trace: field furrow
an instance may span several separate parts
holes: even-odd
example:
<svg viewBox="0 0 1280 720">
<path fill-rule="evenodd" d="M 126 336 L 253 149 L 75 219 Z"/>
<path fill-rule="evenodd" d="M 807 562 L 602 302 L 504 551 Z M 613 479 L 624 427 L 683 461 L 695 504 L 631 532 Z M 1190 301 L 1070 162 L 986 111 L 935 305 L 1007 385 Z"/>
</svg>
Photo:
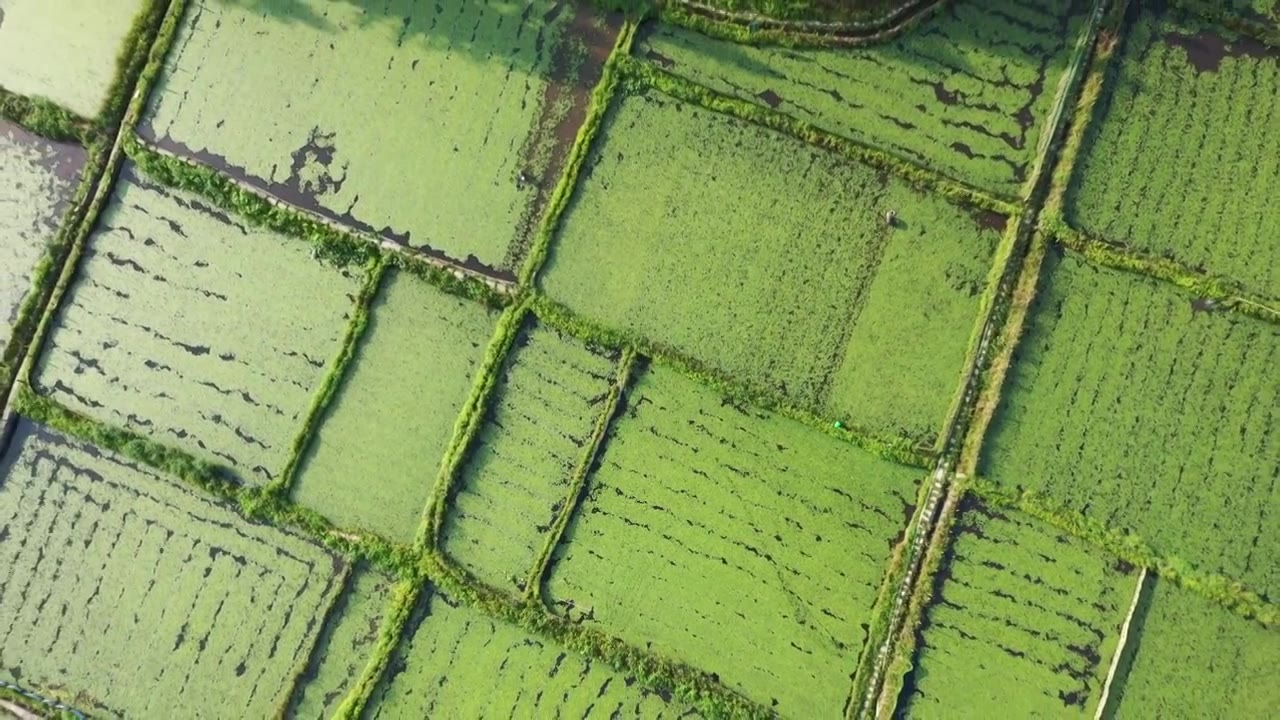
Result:
<svg viewBox="0 0 1280 720">
<path fill-rule="evenodd" d="M 101 110 L 117 68 L 116 61 L 121 52 L 135 16 L 142 11 L 148 0 L 18 0 L 5 0 L 0 9 L 0 85 L 12 92 L 48 98 L 84 117 L 94 118 Z"/>
<path fill-rule="evenodd" d="M 160 187 L 127 168 L 86 247 L 75 282 L 63 301 L 34 377 L 37 391 L 75 410 L 108 423 L 125 427 L 231 468 L 245 481 L 262 484 L 276 477 L 286 464 L 289 448 L 314 391 L 342 339 L 360 279 L 357 272 L 331 270 L 310 258 L 307 243 L 247 227 L 189 194 Z"/>
<path fill-rule="evenodd" d="M 366 566 L 359 566 L 353 573 L 319 634 L 306 669 L 289 705 L 288 718 L 331 718 L 362 673 L 377 642 L 385 611 L 390 600 L 393 579 L 380 571 Z"/>
<path fill-rule="evenodd" d="M 891 552 L 910 520 L 920 471 L 875 459 L 857 448 L 778 416 L 725 404 L 719 396 L 670 369 L 655 367 L 644 372 L 625 397 L 626 408 L 611 430 L 602 455 L 589 480 L 588 492 L 554 555 L 545 595 L 556 611 L 715 674 L 729 686 L 788 717 L 829 717 L 839 715 L 849 694 L 850 678 L 866 640 L 867 622 Z"/>
<path fill-rule="evenodd" d="M 627 95 L 610 112 L 584 168 L 541 280 L 547 294 L 586 317 L 672 347 L 750 386 L 879 433 L 931 442 L 937 433 L 960 378 L 963 360 L 1004 218 L 974 212 L 917 191 L 900 180 L 767 129 L 686 104 L 650 89 Z M 887 210 L 897 211 L 893 228 L 884 223 Z"/>
<path fill-rule="evenodd" d="M 1078 227 L 1155 256 L 1171 257 L 1193 267 L 1236 279 L 1252 292 L 1280 299 L 1280 252 L 1274 238 L 1280 231 L 1280 205 L 1274 201 L 1280 191 L 1280 105 L 1273 96 L 1280 85 L 1280 51 L 1177 13 L 1146 10 L 1131 23 L 1120 55 L 1111 61 L 1110 92 L 1099 105 L 1077 164 L 1067 204 L 1068 219 Z"/>
<path fill-rule="evenodd" d="M 270 715 L 288 699 L 292 678 L 304 669 L 321 618 L 340 587 L 341 560 L 302 538 L 271 528 L 250 524 L 224 506 L 117 457 L 22 420 L 0 467 L 0 626 L 0 679 L 49 692 L 75 695 L 74 702 L 99 716 L 258 717 Z"/>
<path fill-rule="evenodd" d="M 625 676 L 606 665 L 561 648 L 505 622 L 488 617 L 471 608 L 459 604 L 440 592 L 430 588 L 412 617 L 397 650 L 371 701 L 367 714 L 371 718 L 581 718 L 655 720 L 678 717 L 697 717 L 693 711 L 638 684 L 635 677 Z"/>
<path fill-rule="evenodd" d="M 511 359 L 499 377 L 494 404 L 462 470 L 458 491 L 452 501 L 443 535 L 443 549 L 483 582 L 503 590 L 521 592 L 552 523 L 568 499 L 570 482 L 601 413 L 616 373 L 617 354 L 601 353 L 542 325 L 529 325 L 521 332 Z"/>
<path fill-rule="evenodd" d="M 320 0 L 277 0 L 248 4 L 218 0 L 193 0 L 139 133 L 164 148 L 199 159 L 295 205 L 486 272 L 510 276 L 531 239 L 550 189 L 554 186 L 618 28 L 583 5 L 562 0 L 445 0 L 435 3 L 395 0 L 374 5 Z"/>
<path fill-rule="evenodd" d="M 1044 0 L 1017 4 L 993 0 L 956 0 L 917 28 L 891 41 L 865 48 L 807 49 L 744 46 L 709 38 L 685 29 L 660 25 L 641 42 L 636 54 L 667 70 L 716 90 L 778 110 L 827 131 L 866 143 L 964 182 L 1011 198 L 1019 193 L 1043 130 L 1042 124 L 1089 5 L 1081 0 Z"/>
<path fill-rule="evenodd" d="M 293 496 L 296 501 L 317 510 L 339 525 L 374 531 L 395 542 L 411 544 L 460 411 L 469 394 L 494 329 L 498 311 L 445 292 L 410 273 L 392 269 L 385 276 L 355 356 L 301 464 Z"/>
<path fill-rule="evenodd" d="M 1273 598 L 1280 585 L 1280 569 L 1273 561 L 1280 549 L 1280 386 L 1275 381 L 1280 355 L 1280 333 L 1274 325 L 1242 316 L 1200 311 L 1197 301 L 1169 284 L 1090 266 L 1074 256 L 1047 258 L 1045 278 L 1003 393 L 1002 404 L 987 438 L 980 472 L 1005 485 L 1032 490 L 1051 503 L 1143 537 L 1159 554 L 1178 557 L 1204 572 L 1219 572 Z"/>
<path fill-rule="evenodd" d="M 1157 578 L 1139 606 L 1131 627 L 1129 642 L 1113 686 L 1106 717 L 1128 720 L 1152 720 L 1173 717 L 1272 718 L 1280 704 L 1280 684 L 1274 682 L 1275 669 L 1280 663 L 1280 632 L 1246 621 L 1205 597 Z"/>
<path fill-rule="evenodd" d="M 31 272 L 43 254 L 46 244 L 54 238 L 74 192 L 86 159 L 85 150 L 78 146 L 44 140 L 4 120 L 0 120 L 0 354 L 5 350 L 19 308 L 31 285 Z"/>
<path fill-rule="evenodd" d="M 1136 582 L 1134 569 L 1029 517 L 965 501 L 919 634 L 914 666 L 898 708 L 901 715 L 914 718 L 1062 717 L 1093 718 Z"/>
</svg>

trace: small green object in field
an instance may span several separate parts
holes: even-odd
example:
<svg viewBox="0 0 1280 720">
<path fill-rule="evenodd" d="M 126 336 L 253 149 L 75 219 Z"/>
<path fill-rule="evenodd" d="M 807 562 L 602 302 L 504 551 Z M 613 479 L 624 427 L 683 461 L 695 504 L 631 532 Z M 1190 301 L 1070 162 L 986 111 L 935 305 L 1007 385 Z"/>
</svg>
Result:
<svg viewBox="0 0 1280 720">
<path fill-rule="evenodd" d="M 834 428 L 837 429 L 842 429 L 844 424 L 840 421 L 836 421 L 834 424 Z"/>
</svg>

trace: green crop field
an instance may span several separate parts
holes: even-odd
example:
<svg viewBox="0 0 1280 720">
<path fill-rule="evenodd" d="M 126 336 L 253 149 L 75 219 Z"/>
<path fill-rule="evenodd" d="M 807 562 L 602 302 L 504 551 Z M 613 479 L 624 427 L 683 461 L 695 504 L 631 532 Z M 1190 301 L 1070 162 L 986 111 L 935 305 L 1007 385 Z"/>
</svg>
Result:
<svg viewBox="0 0 1280 720">
<path fill-rule="evenodd" d="M 85 151 L 78 146 L 46 141 L 0 119 L 0 352 L 4 351 L 18 309 L 31 285 L 31 272 L 42 254 L 46 243 L 53 239 L 76 186 L 79 174 L 85 162 Z"/>
<path fill-rule="evenodd" d="M 339 525 L 373 530 L 394 541 L 407 544 L 412 542 L 459 412 L 472 387 L 474 377 L 494 329 L 497 312 L 482 305 L 445 293 L 412 275 L 394 270 L 385 278 L 355 359 L 300 468 L 294 499 L 317 510 Z M 369 411 L 375 412 L 379 422 L 370 422 Z"/>
<path fill-rule="evenodd" d="M 1046 277 L 1006 386 L 1004 402 L 988 435 L 982 473 L 1006 485 L 1023 487 L 1110 526 L 1137 532 L 1159 552 L 1244 582 L 1252 590 L 1273 595 L 1280 587 L 1280 569 L 1273 560 L 1280 551 L 1280 438 L 1273 411 L 1280 406 L 1280 386 L 1275 382 L 1280 355 L 1280 335 L 1273 324 L 1236 316 L 1197 312 L 1188 296 L 1166 284 L 1089 266 L 1072 256 L 1047 262 Z"/>
<path fill-rule="evenodd" d="M 1068 217 L 1073 225 L 1151 254 L 1172 257 L 1189 265 L 1236 278 L 1252 291 L 1280 299 L 1280 264 L 1273 256 L 1280 222 L 1280 113 L 1274 94 L 1280 83 L 1280 48 L 1270 48 L 1173 13 L 1144 12 L 1130 29 L 1108 79 L 1113 86 L 1105 102 L 1101 102 L 1076 169 L 1073 191 L 1068 195 Z"/>
<path fill-rule="evenodd" d="M 115 73 L 117 56 L 126 49 L 124 43 L 134 18 L 149 0 L 5 0 L 0 6 L 0 87 L 20 94 L 46 97 L 85 117 L 95 117 L 101 109 Z"/>
<path fill-rule="evenodd" d="M 1273 681 L 1276 669 L 1280 664 L 1280 639 L 1275 630 L 1267 630 L 1234 615 L 1202 597 L 1157 579 L 1135 616 L 1125 661 L 1116 677 L 1106 716 L 1126 720 L 1154 720 L 1171 717 L 1272 718 L 1280 704 L 1280 685 Z"/>
<path fill-rule="evenodd" d="M 339 590 L 342 561 L 308 541 L 273 528 L 251 524 L 213 500 L 112 455 L 22 421 L 0 466 L 0 679 L 68 697 L 97 717 L 194 717 L 213 708 L 234 708 L 238 717 L 267 717 L 288 700 L 293 680 L 305 667 L 317 624 Z"/>
<path fill-rule="evenodd" d="M 77 280 L 65 299 L 36 373 L 35 389 L 66 406 L 112 424 L 125 427 L 233 468 L 245 482 L 263 483 L 276 477 L 288 460 L 288 450 L 317 385 L 340 345 L 360 278 L 328 268 L 309 258 L 308 244 L 253 229 L 188 194 L 164 188 L 127 169 L 88 244 Z"/>
<path fill-rule="evenodd" d="M 548 294 L 583 315 L 673 347 L 744 382 L 882 433 L 930 441 L 936 435 L 957 384 L 1003 218 L 984 216 L 911 189 L 905 183 L 764 128 L 690 106 L 651 90 L 627 96 L 608 118 L 556 240 L 542 282 Z M 887 229 L 882 216 L 891 208 L 898 213 L 898 226 Z"/>
<path fill-rule="evenodd" d="M 818 50 L 741 46 L 678 28 L 657 25 L 636 52 L 662 68 L 718 91 L 773 108 L 828 131 L 886 150 L 907 160 L 1007 197 L 1018 196 L 1041 137 L 1043 123 L 1089 5 L 1081 0 L 1043 0 L 1033 3 L 1010 3 L 1003 0 L 955 0 L 916 30 L 893 41 L 865 48 Z"/>
<path fill-rule="evenodd" d="M 366 567 L 359 567 L 349 577 L 347 585 L 320 632 L 304 675 L 291 700 L 287 716 L 291 718 L 330 718 L 362 673 L 376 644 L 386 608 L 391 597 L 392 579 L 380 572 Z"/>
<path fill-rule="evenodd" d="M 635 677 L 626 677 L 605 665 L 550 644 L 500 620 L 495 620 L 456 602 L 443 593 L 429 588 L 408 624 L 403 639 L 371 700 L 368 718 L 643 718 L 651 720 L 693 716 L 687 709 L 637 685 Z"/>
<path fill-rule="evenodd" d="M 714 393 L 670 369 L 656 367 L 644 372 L 626 395 L 625 410 L 612 429 L 588 485 L 588 491 L 553 559 L 545 596 L 556 610 L 578 621 L 588 621 L 637 644 L 685 659 L 757 702 L 791 717 L 834 717 L 841 712 L 866 635 L 868 619 L 891 552 L 910 519 L 921 471 L 872 458 L 860 449 L 778 416 L 724 404 Z"/>
<path fill-rule="evenodd" d="M 500 377 L 493 407 L 464 467 L 446 522 L 443 549 L 483 582 L 505 590 L 523 591 L 529 574 L 554 519 L 568 499 L 569 483 L 604 406 L 607 393 L 615 379 L 617 358 L 604 355 L 544 327 L 533 325 L 523 329 L 512 359 Z"/>
<path fill-rule="evenodd" d="M 554 182 L 616 32 L 585 7 L 563 2 L 446 0 L 432 4 L 398 0 L 371 5 L 323 0 L 270 0 L 248 3 L 225 0 L 193 0 L 141 134 L 163 147 L 200 158 L 283 199 L 369 231 L 480 267 L 505 272 L 513 270 L 537 223 L 542 202 Z"/>
<path fill-rule="evenodd" d="M 924 623 L 911 684 L 903 692 L 906 718 L 1072 717 L 1093 720 L 1136 584 L 1133 569 L 1031 518 L 970 502 L 960 513 Z"/>
</svg>

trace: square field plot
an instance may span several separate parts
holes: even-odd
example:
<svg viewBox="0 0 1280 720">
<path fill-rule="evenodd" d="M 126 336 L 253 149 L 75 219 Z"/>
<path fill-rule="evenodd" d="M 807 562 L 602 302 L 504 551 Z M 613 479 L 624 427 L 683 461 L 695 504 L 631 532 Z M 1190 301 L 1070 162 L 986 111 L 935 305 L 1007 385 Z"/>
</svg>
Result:
<svg viewBox="0 0 1280 720">
<path fill-rule="evenodd" d="M 133 430 L 231 468 L 244 480 L 258 485 L 274 479 L 287 463 L 289 450 L 317 387 L 344 334 L 360 278 L 324 266 L 309 257 L 310 246 L 302 241 L 250 228 L 192 195 L 158 186 L 127 166 L 85 249 L 77 279 L 64 298 L 33 381 L 37 392 L 101 421 Z"/>
<path fill-rule="evenodd" d="M 770 107 L 825 130 L 873 146 L 966 183 L 1009 198 L 1018 195 L 1027 178 L 1053 98 L 1090 5 L 1086 0 L 1044 0 L 1016 3 L 1005 0 L 958 0 L 948 3 L 932 17 L 894 40 L 865 48 L 809 49 L 742 46 L 672 26 L 660 26 L 640 43 L 636 54 L 671 72 L 720 92 Z"/>
<path fill-rule="evenodd" d="M 384 279 L 356 355 L 301 464 L 293 499 L 319 511 L 338 525 L 374 531 L 395 542 L 411 544 L 461 410 L 495 328 L 498 311 L 446 293 L 411 274 L 392 269 Z"/>
<path fill-rule="evenodd" d="M 195 717 L 231 707 L 237 717 L 269 717 L 288 700 L 295 679 L 303 670 L 315 639 L 312 630 L 339 592 L 342 561 L 312 543 L 278 529 L 249 523 L 223 505 L 120 458 L 22 420 L 0 465 L 0 679 L 69 699 L 96 717 Z"/>
<path fill-rule="evenodd" d="M 542 281 L 548 294 L 580 314 L 668 345 L 749 385 L 783 395 L 793 402 L 875 431 L 930 442 L 935 438 L 957 387 L 1004 218 L 977 213 L 911 189 L 904 182 L 767 129 L 685 104 L 650 89 L 626 97 L 611 111 L 565 217 Z M 897 226 L 888 228 L 883 216 L 888 209 L 897 210 Z"/>
<path fill-rule="evenodd" d="M 1238 280 L 1251 292 L 1280 299 L 1280 104 L 1275 97 L 1280 84 L 1280 50 L 1176 14 L 1147 10 L 1133 21 L 1112 63 L 1106 95 L 1100 100 L 1076 166 L 1067 205 L 1070 224 L 1152 255 L 1172 257 L 1191 266 Z"/>
<path fill-rule="evenodd" d="M 1235 314 L 1197 313 L 1193 297 L 1166 283 L 1088 265 L 1071 255 L 1061 259 L 1048 257 L 1041 289 L 1004 388 L 1000 409 L 986 439 L 980 473 L 999 482 L 1033 491 L 1046 501 L 1142 537 L 1161 555 L 1178 557 L 1202 571 L 1220 573 L 1272 598 L 1280 587 L 1280 492 L 1280 428 L 1276 411 L 1280 406 L 1276 369 L 1280 364 L 1280 327 Z"/>
<path fill-rule="evenodd" d="M 479 436 L 475 440 L 451 501 L 443 536 L 443 549 L 482 581 L 502 590 L 522 592 L 552 524 L 566 502 L 571 480 L 605 408 L 609 391 L 616 381 L 618 357 L 589 348 L 551 329 L 531 323 L 523 329 L 510 359 L 499 378 L 495 398 Z"/>
<path fill-rule="evenodd" d="M 140 134 L 164 148 L 197 158 L 293 204 L 492 274 L 511 276 L 532 237 L 619 28 L 583 4 L 548 0 L 443 0 L 434 3 L 399 0 L 374 4 L 323 0 L 269 0 L 247 4 L 230 0 L 192 0 Z"/>
<path fill-rule="evenodd" d="M 134 19 L 152 0 L 4 0 L 0 5 L 0 87 L 22 95 L 46 97 L 84 117 L 93 118 L 101 111 L 117 70 L 116 58 L 128 49 L 125 42 Z"/>
<path fill-rule="evenodd" d="M 1130 628 L 1128 643 L 1112 687 L 1108 716 L 1128 720 L 1161 720 L 1174 717 L 1225 718 L 1271 718 L 1280 706 L 1280 683 L 1275 683 L 1275 670 L 1280 664 L 1280 633 L 1239 617 L 1202 596 L 1157 578 L 1140 601 Z"/>
<path fill-rule="evenodd" d="M 602 662 L 591 660 L 461 604 L 429 587 L 410 619 L 404 635 L 368 705 L 366 715 L 370 720 L 412 718 L 582 718 L 586 719 L 643 718 L 647 720 L 698 717 L 688 709 L 642 687 L 635 677 L 624 676 Z"/>
<path fill-rule="evenodd" d="M 776 415 L 726 405 L 718 395 L 671 369 L 656 367 L 642 373 L 628 394 L 588 482 L 588 490 L 553 558 L 545 595 L 552 608 L 576 621 L 589 622 L 632 643 L 716 674 L 731 688 L 787 717 L 836 717 L 842 712 L 867 634 L 870 613 L 893 551 L 910 520 L 922 471 L 873 458 L 857 447 Z"/>
<path fill-rule="evenodd" d="M 31 273 L 45 251 L 46 244 L 52 240 L 75 192 L 85 160 L 85 151 L 81 146 L 51 142 L 31 134 L 12 124 L 0 119 L 0 354 L 5 350 L 19 308 L 31 285 Z"/>
<path fill-rule="evenodd" d="M 900 708 L 908 718 L 1054 717 L 1093 720 L 1136 584 L 1137 573 L 1130 567 L 1027 516 L 966 500 L 961 509 L 920 635 L 911 683 L 905 688 Z"/>
</svg>

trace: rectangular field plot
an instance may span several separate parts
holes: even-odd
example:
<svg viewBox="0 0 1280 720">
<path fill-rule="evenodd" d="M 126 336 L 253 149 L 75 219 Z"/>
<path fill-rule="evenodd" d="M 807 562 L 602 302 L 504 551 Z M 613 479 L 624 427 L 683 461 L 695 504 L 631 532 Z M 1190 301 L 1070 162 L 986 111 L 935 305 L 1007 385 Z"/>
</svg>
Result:
<svg viewBox="0 0 1280 720">
<path fill-rule="evenodd" d="M 31 134 L 11 123 L 0 119 L 0 354 L 5 350 L 19 308 L 31 285 L 31 272 L 44 253 L 46 244 L 52 240 L 75 192 L 86 157 L 84 149 L 76 145 L 51 142 Z"/>
<path fill-rule="evenodd" d="M 1131 25 L 1107 80 L 1109 89 L 1097 109 L 1076 166 L 1067 209 L 1072 225 L 1152 255 L 1172 257 L 1186 264 L 1237 279 L 1252 291 L 1280 299 L 1280 201 L 1280 107 L 1275 94 L 1280 84 L 1280 48 L 1271 48 L 1174 13 L 1145 12 Z"/>
<path fill-rule="evenodd" d="M 661 25 L 640 44 L 636 54 L 666 70 L 726 94 L 768 106 L 827 131 L 869 144 L 954 178 L 1007 197 L 1018 195 L 1041 138 L 1042 126 L 1090 3 L 1080 0 L 1041 0 L 1014 4 L 1003 0 L 957 0 L 897 39 L 865 48 L 817 50 L 746 46 L 709 38 L 685 29 Z"/>
<path fill-rule="evenodd" d="M 548 294 L 582 315 L 669 345 L 752 386 L 784 395 L 793 402 L 883 434 L 933 441 L 959 382 L 963 361 L 1004 218 L 983 216 L 912 189 L 899 180 L 767 129 L 685 104 L 652 90 L 626 96 L 610 113 L 555 242 L 542 282 Z M 897 211 L 896 227 L 886 227 L 883 214 Z"/>
<path fill-rule="evenodd" d="M 1137 581 L 1133 569 L 1029 517 L 965 501 L 921 630 L 912 676 L 899 706 L 909 718 L 1055 717 L 1093 719 Z"/>
<path fill-rule="evenodd" d="M 837 717 L 849 696 L 852 675 L 866 640 L 870 612 L 892 551 L 911 517 L 921 471 L 872 458 L 856 447 L 781 417 L 725 404 L 719 396 L 673 370 L 657 367 L 644 372 L 626 396 L 626 409 L 615 422 L 588 484 L 588 492 L 555 553 L 545 595 L 553 609 L 573 619 L 591 623 L 632 643 L 718 674 L 720 680 L 749 698 L 788 717 Z"/>
<path fill-rule="evenodd" d="M 1235 315 L 1196 312 L 1193 298 L 1166 283 L 1087 265 L 1073 256 L 1060 259 L 1046 258 L 1046 276 L 1007 380 L 1000 409 L 987 436 L 981 473 L 1003 483 L 1032 490 L 1050 503 L 1090 516 L 1107 526 L 1138 533 L 1161 555 L 1178 557 L 1204 572 L 1219 572 L 1271 597 L 1280 589 L 1280 488 L 1280 433 L 1277 425 L 1280 391 L 1275 372 L 1280 363 L 1280 331 L 1272 324 Z"/>
<path fill-rule="evenodd" d="M 332 717 L 362 673 L 377 642 L 384 613 L 391 599 L 392 578 L 375 569 L 360 566 L 349 577 L 347 584 L 320 632 L 306 670 L 294 692 L 287 717 L 296 719 Z"/>
<path fill-rule="evenodd" d="M 79 691 L 72 701 L 97 717 L 199 717 L 234 711 L 234 717 L 269 717 L 288 701 L 293 681 L 305 666 L 319 623 L 340 587 L 341 561 L 316 545 L 283 531 L 247 522 L 223 505 L 122 459 L 23 421 L 0 465 L 0 679 L 44 692 Z"/>
<path fill-rule="evenodd" d="M 295 205 L 486 272 L 509 276 L 531 240 L 617 33 L 617 21 L 606 21 L 583 4 L 551 0 L 443 0 L 433 3 L 398 0 L 374 4 L 317 0 L 269 0 L 247 4 L 230 0 L 193 0 L 140 133 L 163 148 L 195 157 Z"/>
<path fill-rule="evenodd" d="M 568 498 L 569 483 L 604 408 L 609 390 L 615 381 L 618 358 L 594 350 L 549 328 L 532 324 L 523 329 L 508 365 L 499 378 L 494 403 L 465 464 L 444 527 L 443 549 L 480 580 L 498 589 L 520 592 L 545 541 L 545 535 Z"/>
<path fill-rule="evenodd" d="M 370 702 L 365 716 L 372 720 L 410 718 L 558 718 L 659 720 L 663 718 L 698 717 L 692 711 L 646 689 L 634 677 L 624 676 L 603 663 L 579 655 L 456 602 L 439 592 L 429 588 L 408 624 L 407 630 Z"/>
<path fill-rule="evenodd" d="M 85 249 L 77 279 L 63 301 L 36 373 L 35 390 L 77 411 L 229 466 L 246 482 L 263 483 L 274 479 L 286 464 L 291 443 L 313 394 L 344 334 L 359 280 L 353 273 L 326 268 L 310 258 L 308 243 L 247 227 L 189 194 L 157 186 L 127 166 Z"/>
<path fill-rule="evenodd" d="M 411 544 L 462 406 L 468 396 L 496 323 L 497 311 L 444 292 L 405 271 L 390 270 L 383 282 L 355 357 L 301 465 L 293 499 L 320 512 L 338 525 L 374 531 L 393 541 Z"/>
<path fill-rule="evenodd" d="M 1280 666 L 1280 633 L 1243 619 L 1202 596 L 1157 579 L 1135 614 L 1126 650 L 1113 684 L 1106 717 L 1124 720 L 1157 720 L 1174 717 L 1227 718 L 1271 718 L 1280 706 L 1280 683 L 1275 682 L 1276 667 Z"/>
<path fill-rule="evenodd" d="M 46 97 L 82 116 L 92 118 L 100 113 L 117 68 L 116 59 L 123 50 L 133 20 L 151 0 L 5 0 L 0 5 L 0 86 L 19 94 Z"/>
</svg>

